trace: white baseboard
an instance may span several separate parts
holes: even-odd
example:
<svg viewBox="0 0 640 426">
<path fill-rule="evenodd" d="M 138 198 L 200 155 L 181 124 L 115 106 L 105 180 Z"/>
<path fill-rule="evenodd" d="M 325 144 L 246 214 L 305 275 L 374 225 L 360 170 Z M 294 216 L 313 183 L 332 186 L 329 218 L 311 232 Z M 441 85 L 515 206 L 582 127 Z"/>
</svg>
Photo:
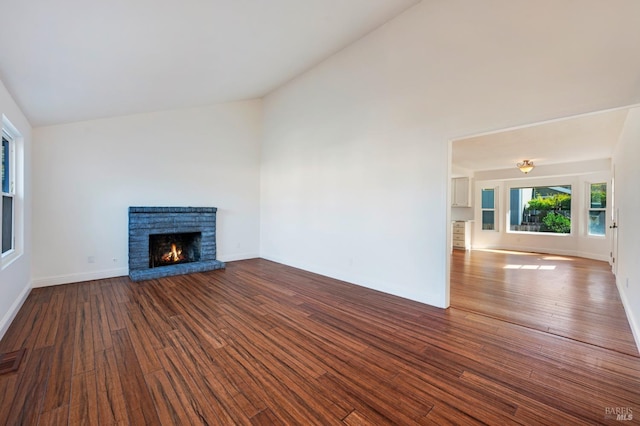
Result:
<svg viewBox="0 0 640 426">
<path fill-rule="evenodd" d="M 502 245 L 498 246 L 474 247 L 471 249 L 484 250 L 482 249 L 495 250 L 504 250 L 525 252 L 557 255 L 562 256 L 567 256 L 578 257 L 600 261 L 609 262 L 609 257 L 606 255 L 570 250 L 561 250 L 545 247 L 526 247 L 519 245 L 517 246 Z"/>
<path fill-rule="evenodd" d="M 258 253 L 240 253 L 242 254 L 220 255 L 217 256 L 217 260 L 224 262 L 229 262 L 243 260 L 253 259 L 258 258 L 260 257 Z"/>
<path fill-rule="evenodd" d="M 100 279 L 124 276 L 128 275 L 128 268 L 117 268 L 113 269 L 89 272 L 85 273 L 78 273 L 56 276 L 39 278 L 32 280 L 32 285 L 34 288 L 81 282 Z"/>
<path fill-rule="evenodd" d="M 260 257 L 267 260 L 327 277 L 359 286 L 421 303 L 439 308 L 445 308 L 444 303 L 433 300 L 428 300 L 423 295 L 418 293 L 406 294 L 400 294 L 395 290 L 394 285 L 363 274 L 349 273 L 345 271 L 319 266 L 315 264 L 303 262 L 291 262 L 287 260 L 272 256 L 266 255 L 261 255 Z"/>
<path fill-rule="evenodd" d="M 616 276 L 616 284 L 630 327 L 637 347 L 640 354 L 640 325 L 636 319 L 630 305 L 625 289 L 623 288 L 623 284 L 619 282 L 618 278 Z"/>
<path fill-rule="evenodd" d="M 81 273 L 76 273 L 56 276 L 36 278 L 32 282 L 33 288 L 52 286 L 73 283 L 95 280 L 116 277 L 125 276 L 129 273 L 128 268 L 117 268 L 113 269 Z M 235 254 L 227 256 L 221 256 L 218 260 L 225 262 L 250 259 L 259 257 L 258 254 L 252 253 L 245 253 L 241 254 Z"/>
<path fill-rule="evenodd" d="M 18 297 L 11 306 L 9 310 L 5 315 L 0 322 L 0 339 L 2 339 L 18 312 L 24 303 L 29 294 L 32 287 L 29 283 L 22 291 Z"/>
</svg>

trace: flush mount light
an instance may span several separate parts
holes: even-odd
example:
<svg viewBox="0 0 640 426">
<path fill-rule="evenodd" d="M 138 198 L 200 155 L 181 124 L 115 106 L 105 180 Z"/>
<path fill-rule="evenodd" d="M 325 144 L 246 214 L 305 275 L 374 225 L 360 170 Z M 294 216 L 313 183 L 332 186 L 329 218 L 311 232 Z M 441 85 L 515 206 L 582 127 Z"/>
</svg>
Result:
<svg viewBox="0 0 640 426">
<path fill-rule="evenodd" d="M 523 162 L 519 163 L 517 163 L 517 167 L 525 174 L 528 174 L 532 169 L 533 171 L 534 166 L 533 162 L 529 160 L 524 160 Z"/>
</svg>

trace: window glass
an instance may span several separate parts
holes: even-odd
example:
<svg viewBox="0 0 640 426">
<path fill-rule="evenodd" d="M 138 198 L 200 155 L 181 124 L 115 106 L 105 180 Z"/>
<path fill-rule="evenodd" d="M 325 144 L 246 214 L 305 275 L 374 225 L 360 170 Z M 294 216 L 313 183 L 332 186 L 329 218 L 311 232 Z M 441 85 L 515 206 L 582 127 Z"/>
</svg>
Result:
<svg viewBox="0 0 640 426">
<path fill-rule="evenodd" d="M 493 188 L 481 189 L 481 198 L 482 220 L 482 230 L 496 230 L 495 221 L 495 189 Z"/>
<path fill-rule="evenodd" d="M 572 191 L 570 185 L 512 188 L 510 192 L 510 231 L 567 234 L 571 232 L 571 195 Z"/>
<path fill-rule="evenodd" d="M 13 249 L 13 197 L 7 196 L 2 196 L 2 227 L 1 231 L 2 241 L 1 248 L 2 246 L 2 253 L 5 253 Z"/>
<path fill-rule="evenodd" d="M 495 228 L 495 212 L 486 210 L 482 212 L 482 229 L 485 230 L 494 230 Z"/>
<path fill-rule="evenodd" d="M 594 184 L 590 184 L 590 192 L 588 216 L 588 234 L 594 236 L 606 236 L 606 209 L 607 187 L 606 183 L 596 183 Z"/>
<path fill-rule="evenodd" d="M 8 140 L 3 137 L 2 139 L 1 160 L 1 164 L 2 192 L 9 193 L 10 189 L 10 145 Z"/>
<path fill-rule="evenodd" d="M 14 228 L 15 216 L 14 212 L 15 206 L 14 200 L 15 200 L 13 177 L 14 172 L 13 168 L 14 164 L 13 149 L 13 140 L 3 129 L 0 161 L 1 167 L 1 184 L 0 188 L 2 195 L 0 206 L 0 245 L 2 254 L 10 252 L 14 247 Z"/>
<path fill-rule="evenodd" d="M 606 208 L 606 183 L 599 183 L 595 184 L 590 184 L 590 208 Z"/>
<path fill-rule="evenodd" d="M 494 189 L 482 189 L 482 208 L 485 209 L 494 209 Z"/>
</svg>

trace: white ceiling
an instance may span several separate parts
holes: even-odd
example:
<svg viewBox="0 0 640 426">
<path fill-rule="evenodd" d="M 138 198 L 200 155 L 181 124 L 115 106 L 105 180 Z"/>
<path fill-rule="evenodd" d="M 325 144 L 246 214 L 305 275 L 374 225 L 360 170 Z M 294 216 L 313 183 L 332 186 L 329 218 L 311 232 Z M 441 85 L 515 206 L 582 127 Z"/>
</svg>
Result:
<svg viewBox="0 0 640 426">
<path fill-rule="evenodd" d="M 533 161 L 536 166 L 610 158 L 621 131 L 629 109 L 620 109 L 611 111 L 586 115 L 505 131 L 468 138 L 452 142 L 452 164 L 457 167 L 473 171 L 496 170 L 514 168 L 517 162 L 521 162 L 526 159 Z"/>
<path fill-rule="evenodd" d="M 394 17 L 421 0 L 184 0 L 180 1 L 132 0 L 93 1 L 81 0 L 3 0 L 0 6 L 0 77 L 34 127 L 110 116 L 194 106 L 261 97 Z"/>
</svg>

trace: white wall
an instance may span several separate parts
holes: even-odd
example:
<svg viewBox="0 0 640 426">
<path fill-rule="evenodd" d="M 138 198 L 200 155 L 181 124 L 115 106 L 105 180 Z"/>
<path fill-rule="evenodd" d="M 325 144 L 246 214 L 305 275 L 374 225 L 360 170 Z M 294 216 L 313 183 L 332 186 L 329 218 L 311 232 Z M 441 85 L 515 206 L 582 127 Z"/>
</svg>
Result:
<svg viewBox="0 0 640 426">
<path fill-rule="evenodd" d="M 17 180 L 15 213 L 16 223 L 17 251 L 15 256 L 0 262 L 0 339 L 4 335 L 15 315 L 28 295 L 31 288 L 30 269 L 32 253 L 31 224 L 31 127 L 29 123 L 6 89 L 4 85 L 0 80 L 0 124 L 3 114 L 23 138 L 17 142 Z"/>
<path fill-rule="evenodd" d="M 640 184 L 640 170 L 637 165 L 640 160 L 640 107 L 630 110 L 618 144 L 613 157 L 615 181 L 615 208 L 619 210 L 618 225 L 618 251 L 616 280 L 635 339 L 640 350 L 640 221 L 638 217 L 640 213 L 640 200 L 638 188 Z"/>
<path fill-rule="evenodd" d="M 468 135 L 613 107 L 613 102 L 631 96 L 593 73 L 601 64 L 587 64 L 579 60 L 579 47 L 602 36 L 589 27 L 599 14 L 597 2 L 592 2 L 588 11 L 550 0 L 522 9 L 522 3 L 461 1 L 424 1 L 265 98 L 265 118 L 261 185 L 261 256 L 440 307 L 448 306 L 448 219 L 449 141 Z M 503 17 L 504 28 L 483 26 L 483 14 L 490 13 Z M 590 85 L 586 87 L 574 76 L 589 73 Z M 566 34 L 581 34 L 580 44 Z M 527 22 L 520 19 L 526 12 Z"/>
<path fill-rule="evenodd" d="M 218 259 L 225 261 L 256 257 L 259 253 L 259 170 L 261 119 L 261 101 L 255 100 L 198 108 L 150 113 L 38 128 L 34 130 L 34 232 L 33 285 L 41 286 L 128 274 L 128 206 L 217 206 L 217 235 Z"/>
<path fill-rule="evenodd" d="M 610 232 L 607 226 L 605 237 L 588 236 L 587 227 L 588 184 L 606 182 L 610 190 L 611 164 L 609 159 L 559 164 L 537 167 L 529 175 L 524 175 L 514 167 L 513 169 L 480 172 L 476 175 L 475 190 L 475 200 L 481 200 L 481 189 L 486 188 L 497 188 L 497 209 L 498 225 L 496 230 L 481 230 L 481 204 L 474 205 L 475 221 L 477 225 L 473 227 L 472 247 L 476 249 L 505 249 L 569 255 L 605 261 L 610 261 Z M 545 186 L 548 185 L 572 185 L 572 233 L 568 235 L 559 235 L 544 233 L 507 232 L 509 225 L 509 196 L 511 188 L 526 186 Z"/>
</svg>

